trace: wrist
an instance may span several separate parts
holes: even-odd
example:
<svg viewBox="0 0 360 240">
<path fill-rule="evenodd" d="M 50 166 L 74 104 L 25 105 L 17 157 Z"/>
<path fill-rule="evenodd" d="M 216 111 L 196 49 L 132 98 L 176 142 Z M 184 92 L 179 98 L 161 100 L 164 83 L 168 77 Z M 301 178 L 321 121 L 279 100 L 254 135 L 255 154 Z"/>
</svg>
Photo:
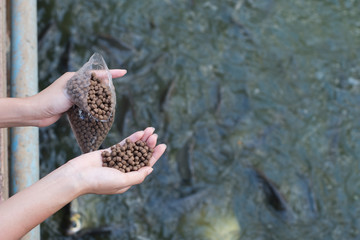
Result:
<svg viewBox="0 0 360 240">
<path fill-rule="evenodd" d="M 29 126 L 36 126 L 37 122 L 34 115 L 34 103 L 30 96 L 29 98 L 4 98 L 0 99 L 0 103 L 1 109 L 7 113 L 0 116 L 0 127 L 6 127 Z"/>
<path fill-rule="evenodd" d="M 82 195 L 87 193 L 87 188 L 86 183 L 81 173 L 81 170 L 77 164 L 72 160 L 70 160 L 58 169 L 62 172 L 61 174 L 63 179 L 66 179 L 67 183 L 68 192 L 72 195 L 74 199 Z"/>
<path fill-rule="evenodd" d="M 33 96 L 24 98 L 21 98 L 18 100 L 22 102 L 19 103 L 21 104 L 23 109 L 22 112 L 26 121 L 24 126 L 31 126 L 38 127 L 40 116 L 39 118 L 39 113 L 41 110 L 41 105 L 40 103 L 36 101 L 36 95 Z"/>
</svg>

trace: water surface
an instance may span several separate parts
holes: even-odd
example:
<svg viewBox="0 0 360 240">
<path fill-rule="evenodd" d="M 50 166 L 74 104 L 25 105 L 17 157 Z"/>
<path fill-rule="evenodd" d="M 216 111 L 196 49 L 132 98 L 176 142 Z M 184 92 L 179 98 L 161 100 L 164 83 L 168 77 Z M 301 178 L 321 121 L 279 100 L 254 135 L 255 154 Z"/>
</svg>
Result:
<svg viewBox="0 0 360 240">
<path fill-rule="evenodd" d="M 352 0 L 296 1 L 281 0 L 167 1 L 59 1 L 41 0 L 38 4 L 40 90 L 44 88 L 66 71 L 77 71 L 95 51 L 101 53 L 110 68 L 127 68 L 128 75 L 114 82 L 117 96 L 117 113 L 114 125 L 104 143 L 106 148 L 134 132 L 149 126 L 155 126 L 160 141 L 168 145 L 167 153 L 158 162 L 152 175 L 142 184 L 121 195 L 113 196 L 90 195 L 83 198 L 81 209 L 88 218 L 83 225 L 90 230 L 77 239 L 332 239 L 355 239 L 359 238 L 360 152 L 359 130 L 360 56 L 360 2 Z M 45 175 L 81 153 L 65 117 L 52 126 L 41 129 L 41 176 Z M 66 217 L 66 211 L 62 210 L 45 221 L 41 227 L 42 239 L 73 239 L 63 234 L 63 221 Z"/>
</svg>

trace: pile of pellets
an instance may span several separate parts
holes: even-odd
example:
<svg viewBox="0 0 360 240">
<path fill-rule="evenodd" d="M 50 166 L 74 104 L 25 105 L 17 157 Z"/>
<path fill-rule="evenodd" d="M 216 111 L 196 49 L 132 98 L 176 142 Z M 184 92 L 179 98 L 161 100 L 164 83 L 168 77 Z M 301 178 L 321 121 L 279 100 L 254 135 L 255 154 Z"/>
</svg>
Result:
<svg viewBox="0 0 360 240">
<path fill-rule="evenodd" d="M 126 143 L 123 145 L 118 144 L 111 147 L 111 151 L 103 151 L 101 155 L 102 157 L 103 167 L 111 167 L 119 170 L 125 173 L 126 172 L 136 171 L 145 166 L 149 166 L 152 155 L 154 150 L 151 147 L 147 146 L 145 142 L 140 140 L 135 142 L 135 143 L 128 139 L 126 139 Z"/>
<path fill-rule="evenodd" d="M 92 116 L 101 121 L 102 120 L 108 120 L 112 114 L 111 109 L 112 111 L 112 103 L 111 92 L 108 86 L 101 84 L 101 80 L 97 78 L 95 73 L 92 73 L 91 76 L 89 88 L 87 98 L 87 111 L 91 113 Z"/>
<path fill-rule="evenodd" d="M 88 80 L 82 82 L 77 79 L 68 82 L 67 87 L 68 94 L 75 100 L 72 101 L 79 103 L 80 107 L 74 104 L 68 111 L 68 116 L 70 121 L 76 138 L 83 153 L 86 153 L 92 151 L 97 150 L 105 138 L 113 123 L 115 112 L 110 88 L 102 83 L 100 79 L 96 77 L 96 74 L 92 73 L 90 79 L 90 84 Z"/>
</svg>

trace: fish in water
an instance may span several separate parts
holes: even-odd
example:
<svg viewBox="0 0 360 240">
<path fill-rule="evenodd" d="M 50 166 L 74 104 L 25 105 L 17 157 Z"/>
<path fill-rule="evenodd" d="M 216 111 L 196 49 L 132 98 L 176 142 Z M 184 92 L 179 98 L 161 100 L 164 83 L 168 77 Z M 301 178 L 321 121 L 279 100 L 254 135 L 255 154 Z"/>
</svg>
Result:
<svg viewBox="0 0 360 240">
<path fill-rule="evenodd" d="M 259 170 L 253 167 L 242 167 L 237 168 L 238 176 L 232 176 L 238 180 L 235 181 L 243 183 L 241 185 L 235 183 L 233 193 L 234 193 L 233 200 L 235 212 L 236 215 L 242 228 L 248 229 L 247 234 L 261 236 L 268 230 L 269 226 L 276 227 L 281 227 L 285 224 L 289 224 L 293 223 L 296 217 L 288 202 L 274 183 L 263 173 Z M 255 234 L 251 230 L 251 229 L 257 229 Z"/>
<path fill-rule="evenodd" d="M 159 239 L 160 235 L 162 239 L 174 239 L 171 237 L 175 237 L 176 229 L 179 224 L 180 219 L 184 216 L 199 208 L 205 202 L 206 202 L 210 193 L 208 188 L 202 187 L 182 187 L 178 189 L 170 189 L 167 191 L 154 191 L 154 190 L 142 193 L 148 196 L 143 199 L 142 209 L 137 210 L 142 216 L 141 220 L 143 225 L 151 227 L 151 232 L 146 233 L 149 239 Z"/>
<path fill-rule="evenodd" d="M 271 209 L 279 216 L 287 221 L 291 221 L 293 218 L 293 214 L 291 209 L 284 197 L 280 192 L 274 183 L 269 179 L 260 170 L 253 168 L 254 174 L 258 182 L 259 186 L 262 190 L 263 191 L 266 202 Z"/>
<path fill-rule="evenodd" d="M 235 240 L 240 239 L 241 233 L 241 228 L 233 209 L 231 201 L 232 201 L 232 192 L 229 186 L 223 186 L 220 188 L 216 186 L 207 197 L 207 201 L 181 217 L 178 226 L 178 231 L 180 239 L 188 239 L 227 240 Z"/>
<path fill-rule="evenodd" d="M 190 136 L 189 138 L 181 149 L 177 151 L 176 156 L 176 161 L 178 169 L 182 182 L 183 185 L 187 185 L 188 186 L 193 184 L 194 182 L 194 171 L 192 161 L 192 157 L 194 145 L 194 139 Z"/>
<path fill-rule="evenodd" d="M 311 182 L 309 178 L 302 174 L 297 173 L 298 180 L 297 182 L 297 186 L 300 190 L 298 194 L 294 194 L 300 206 L 299 207 L 301 210 L 301 219 L 305 222 L 310 222 L 310 221 L 315 219 L 319 216 L 318 207 L 316 201 L 315 194 L 314 194 Z"/>
<path fill-rule="evenodd" d="M 70 218 L 68 223 L 66 227 L 66 234 L 69 235 L 74 235 L 81 231 L 83 227 L 83 217 L 81 213 L 80 214 L 79 202 L 79 198 L 75 198 L 69 205 L 69 210 Z"/>
<path fill-rule="evenodd" d="M 206 197 L 209 193 L 206 189 L 197 189 L 183 187 L 181 190 L 176 190 L 171 194 L 168 192 L 143 192 L 144 198 L 135 197 L 137 201 L 136 207 L 130 204 L 132 207 L 127 206 L 127 204 L 119 204 L 112 201 L 107 201 L 106 209 L 113 207 L 120 216 L 115 217 L 122 220 L 117 220 L 110 224 L 104 223 L 104 218 L 112 219 L 112 216 L 105 216 L 103 212 L 99 210 L 99 203 L 104 205 L 104 199 L 98 195 L 90 194 L 81 196 L 71 202 L 69 219 L 66 232 L 70 236 L 83 236 L 89 234 L 94 234 L 113 235 L 117 237 L 123 236 L 123 239 L 135 232 L 136 225 L 134 222 L 140 221 L 141 225 L 150 225 L 155 231 L 160 232 L 165 236 L 169 236 L 174 233 L 177 223 L 182 215 L 191 211 L 205 201 Z M 138 196 L 134 190 L 133 192 L 134 196 Z M 142 216 L 138 221 L 137 216 Z M 156 223 L 154 226 L 154 220 Z"/>
<path fill-rule="evenodd" d="M 92 194 L 88 194 L 79 197 L 72 201 L 69 206 L 70 208 L 69 212 L 70 216 L 69 215 L 69 220 L 66 225 L 66 235 L 71 236 L 75 235 L 78 236 L 82 236 L 88 234 L 92 234 L 109 233 L 114 230 L 120 228 L 117 226 L 104 226 L 101 222 L 97 210 L 97 203 L 101 202 L 101 198 L 97 195 Z"/>
</svg>

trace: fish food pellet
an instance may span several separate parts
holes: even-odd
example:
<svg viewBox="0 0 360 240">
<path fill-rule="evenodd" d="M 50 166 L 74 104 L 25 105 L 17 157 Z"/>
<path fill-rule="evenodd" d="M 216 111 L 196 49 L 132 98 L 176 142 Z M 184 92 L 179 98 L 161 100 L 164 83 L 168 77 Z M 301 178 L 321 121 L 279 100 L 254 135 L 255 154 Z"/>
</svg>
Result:
<svg viewBox="0 0 360 240">
<path fill-rule="evenodd" d="M 128 139 L 127 138 L 124 145 L 119 144 L 115 145 L 110 148 L 110 152 L 108 151 L 103 151 L 101 155 L 103 164 L 102 166 L 107 167 L 111 167 L 119 170 L 125 173 L 125 172 L 136 171 L 145 166 L 149 166 L 150 162 L 153 152 L 153 148 L 148 147 L 145 142 L 140 140 L 135 142 L 135 143 Z"/>
<path fill-rule="evenodd" d="M 112 105 L 111 98 L 111 93 L 110 89 L 102 84 L 100 79 L 96 78 L 96 74 L 92 72 L 91 76 L 89 89 L 87 99 L 87 111 L 91 113 L 92 116 L 99 120 L 107 120 L 110 118 L 111 114 L 111 103 Z"/>
<path fill-rule="evenodd" d="M 112 99 L 110 87 L 102 83 L 95 73 L 92 73 L 86 81 L 80 81 L 76 78 L 69 80 L 67 87 L 67 93 L 72 96 L 73 100 L 78 105 L 74 105 L 67 111 L 72 128 L 78 143 L 83 153 L 86 153 L 92 151 L 97 150 L 105 138 L 113 123 L 115 112 L 114 103 Z"/>
</svg>

